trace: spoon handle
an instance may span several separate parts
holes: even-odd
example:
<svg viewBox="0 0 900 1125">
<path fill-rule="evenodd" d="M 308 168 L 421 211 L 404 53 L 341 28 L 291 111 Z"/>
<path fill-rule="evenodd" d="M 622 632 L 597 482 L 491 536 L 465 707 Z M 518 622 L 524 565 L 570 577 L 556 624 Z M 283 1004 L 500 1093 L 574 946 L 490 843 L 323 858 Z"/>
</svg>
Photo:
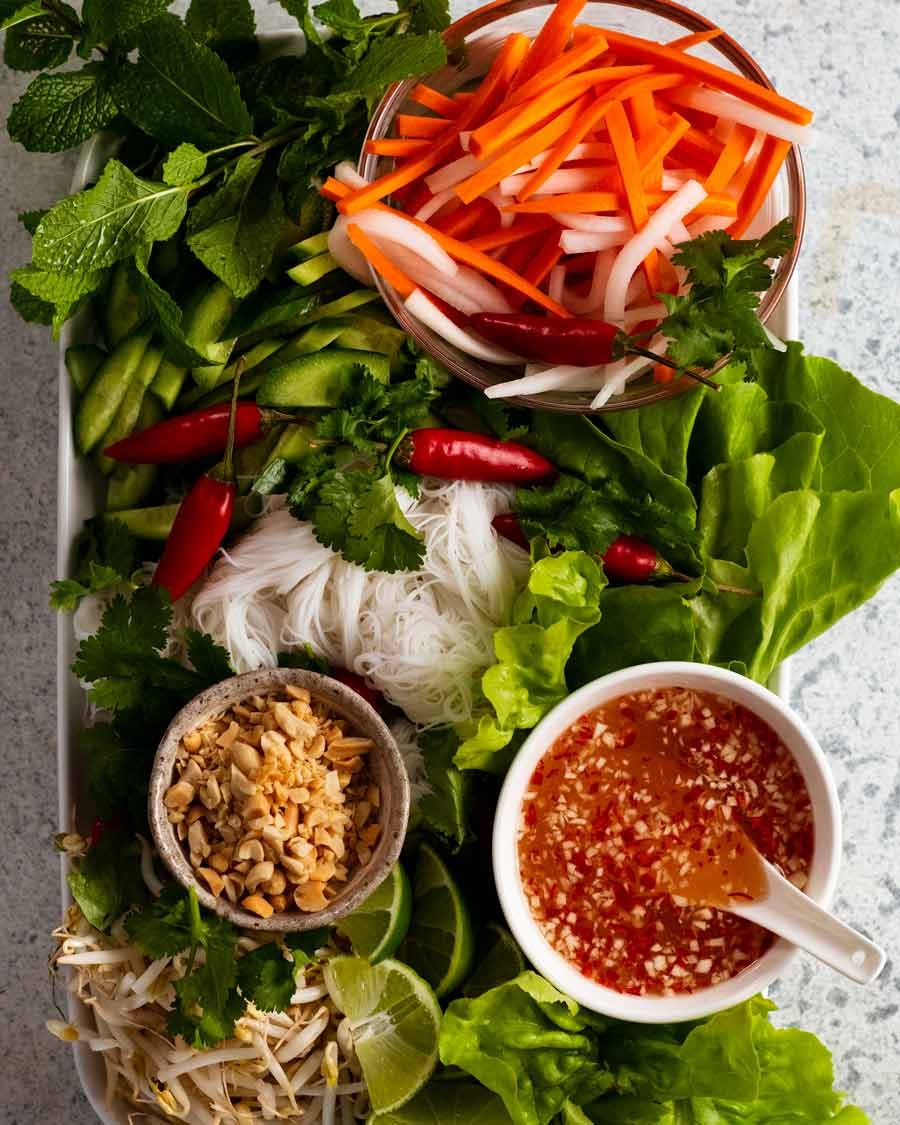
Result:
<svg viewBox="0 0 900 1125">
<path fill-rule="evenodd" d="M 886 957 L 882 949 L 818 905 L 779 873 L 774 866 L 765 862 L 769 893 L 765 898 L 746 904 L 733 904 L 728 908 L 731 912 L 754 922 L 786 939 L 858 983 L 867 984 L 872 982 L 882 970 Z"/>
</svg>

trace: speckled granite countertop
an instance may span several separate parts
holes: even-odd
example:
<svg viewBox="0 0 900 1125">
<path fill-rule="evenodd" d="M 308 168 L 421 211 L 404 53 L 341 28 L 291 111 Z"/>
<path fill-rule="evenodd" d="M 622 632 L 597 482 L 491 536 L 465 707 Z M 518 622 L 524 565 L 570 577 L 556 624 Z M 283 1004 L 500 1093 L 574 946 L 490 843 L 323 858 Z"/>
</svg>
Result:
<svg viewBox="0 0 900 1125">
<path fill-rule="evenodd" d="M 59 909 L 58 863 L 49 844 L 56 827 L 54 694 L 55 620 L 46 603 L 55 560 L 56 350 L 45 329 L 23 325 L 4 302 L 2 316 L 0 480 L 0 540 L 3 546 L 0 689 L 8 760 L 0 817 L 0 934 L 0 1121 L 5 1125 L 86 1125 L 95 1119 L 80 1090 L 67 1048 L 48 1037 L 43 1026 L 52 1006 L 45 961 Z M 895 55 L 900 32 L 899 0 L 853 0 L 851 29 L 845 0 L 704 0 L 698 5 L 755 54 L 781 90 L 817 108 L 817 144 L 806 154 L 810 216 L 800 275 L 802 335 L 809 350 L 834 357 L 873 387 L 900 399 L 900 74 Z M 870 603 L 794 658 L 792 700 L 817 732 L 833 764 L 843 807 L 846 840 L 837 909 L 846 920 L 881 940 L 891 953 L 900 953 L 900 583 L 895 577 Z M 782 1009 L 778 1019 L 817 1031 L 834 1050 L 838 1080 L 878 1125 L 900 1123 L 900 969 L 892 958 L 877 984 L 865 992 L 803 956 L 771 993 Z M 0 253 L 3 275 L 25 260 L 27 241 L 16 221 L 16 211 L 48 205 L 67 190 L 73 158 L 32 156 L 5 141 L 0 152 Z M 0 72 L 2 116 L 24 87 L 23 76 Z M 260 3 L 261 27 L 278 26 L 278 8 Z"/>
</svg>

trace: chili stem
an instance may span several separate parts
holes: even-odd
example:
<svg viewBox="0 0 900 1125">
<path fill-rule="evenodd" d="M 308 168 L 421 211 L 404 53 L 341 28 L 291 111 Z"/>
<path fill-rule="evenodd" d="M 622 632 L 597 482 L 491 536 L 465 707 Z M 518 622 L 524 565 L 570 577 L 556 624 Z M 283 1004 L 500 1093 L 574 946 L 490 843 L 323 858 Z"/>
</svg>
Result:
<svg viewBox="0 0 900 1125">
<path fill-rule="evenodd" d="M 630 341 L 627 348 L 630 353 L 635 353 L 671 369 L 684 374 L 717 392 L 721 390 L 721 386 L 703 374 L 691 368 L 682 368 L 676 363 L 670 359 L 634 343 Z"/>
<path fill-rule="evenodd" d="M 234 482 L 235 478 L 233 455 L 236 426 L 236 415 L 240 380 L 245 366 L 245 361 L 242 356 L 238 361 L 236 366 L 227 434 L 227 441 L 223 466 L 223 475 L 226 480 Z"/>
</svg>

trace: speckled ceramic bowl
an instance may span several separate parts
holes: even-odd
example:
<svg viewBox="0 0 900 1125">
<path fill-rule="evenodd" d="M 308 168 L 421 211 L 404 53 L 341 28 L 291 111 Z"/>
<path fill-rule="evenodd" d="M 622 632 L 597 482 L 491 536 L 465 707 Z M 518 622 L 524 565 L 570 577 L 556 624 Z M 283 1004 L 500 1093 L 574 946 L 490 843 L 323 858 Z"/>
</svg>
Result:
<svg viewBox="0 0 900 1125">
<path fill-rule="evenodd" d="M 407 773 L 395 741 L 376 711 L 354 691 L 333 678 L 306 670 L 275 668 L 246 673 L 223 681 L 194 698 L 175 715 L 158 748 L 151 773 L 148 806 L 150 826 L 157 849 L 172 875 L 185 887 L 194 887 L 201 904 L 241 928 L 292 933 L 329 925 L 357 908 L 382 882 L 399 857 L 408 821 L 410 799 Z M 354 732 L 373 741 L 368 763 L 381 792 L 380 822 L 383 829 L 369 862 L 356 870 L 338 895 L 321 911 L 309 913 L 293 910 L 273 914 L 267 920 L 233 905 L 225 898 L 216 898 L 197 878 L 169 820 L 163 798 L 171 783 L 176 753 L 182 738 L 205 722 L 252 695 L 269 693 L 290 684 L 304 688 L 349 722 Z"/>
</svg>

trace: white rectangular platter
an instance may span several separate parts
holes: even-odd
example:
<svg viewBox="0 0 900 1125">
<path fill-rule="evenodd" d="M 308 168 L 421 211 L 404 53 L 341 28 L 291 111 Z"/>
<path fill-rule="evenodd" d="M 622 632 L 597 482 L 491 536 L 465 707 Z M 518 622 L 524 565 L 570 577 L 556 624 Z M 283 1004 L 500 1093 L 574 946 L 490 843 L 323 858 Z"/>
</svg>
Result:
<svg viewBox="0 0 900 1125">
<path fill-rule="evenodd" d="M 76 456 L 71 422 L 73 403 L 72 385 L 63 360 L 65 349 L 72 343 L 91 340 L 92 327 L 88 317 L 77 318 L 62 334 L 59 368 L 58 522 L 57 575 L 65 578 L 70 572 L 75 540 L 85 521 L 101 509 L 101 496 L 93 467 Z M 71 618 L 60 614 L 58 626 L 57 662 L 59 829 L 67 832 L 73 825 L 73 811 L 82 790 L 79 774 L 77 735 L 87 716 L 84 692 L 70 670 L 76 647 Z M 109 1125 L 128 1125 L 132 1111 L 121 1099 L 107 1105 L 103 1058 L 81 1044 L 74 1047 L 76 1068 L 87 1098 L 101 1121 Z M 94 180 L 111 152 L 103 138 L 96 138 L 82 148 L 73 179 L 72 190 L 76 192 Z M 798 290 L 795 276 L 768 325 L 782 339 L 796 339 L 798 334 Z M 775 672 L 770 687 L 786 699 L 789 693 L 789 669 L 786 663 Z M 70 1001 L 70 1017 L 75 1024 L 90 1020 L 90 1016 L 73 997 Z M 69 867 L 63 857 L 61 879 L 63 910 L 72 901 L 65 878 Z"/>
</svg>

